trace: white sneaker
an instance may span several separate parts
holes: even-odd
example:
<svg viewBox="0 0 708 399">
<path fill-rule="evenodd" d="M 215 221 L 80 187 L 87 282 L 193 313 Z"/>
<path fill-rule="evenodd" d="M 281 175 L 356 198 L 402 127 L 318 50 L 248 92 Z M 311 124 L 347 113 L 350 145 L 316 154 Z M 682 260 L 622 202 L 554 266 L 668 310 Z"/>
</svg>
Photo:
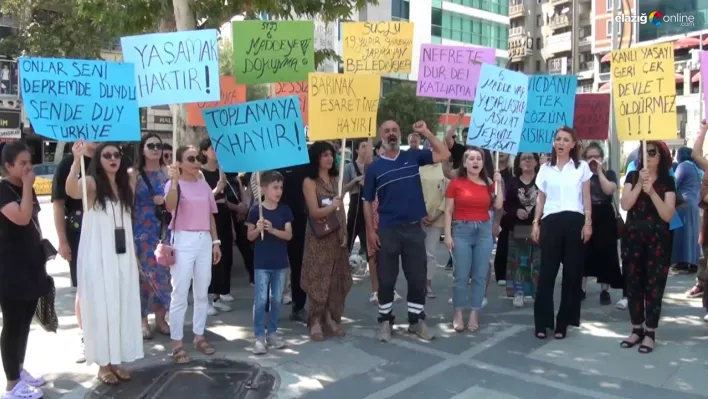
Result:
<svg viewBox="0 0 708 399">
<path fill-rule="evenodd" d="M 451 297 L 450 299 L 449 297 L 448 304 L 452 304 L 453 302 L 453 298 Z"/>
<path fill-rule="evenodd" d="M 44 378 L 40 376 L 41 377 L 35 377 L 33 376 L 28 372 L 24 369 L 20 371 L 20 379 L 28 385 L 34 387 L 38 387 L 36 388 L 43 386 L 46 382 Z"/>
<path fill-rule="evenodd" d="M 219 313 L 217 309 L 211 304 L 209 304 L 207 310 L 208 317 L 209 316 L 214 316 L 218 314 Z"/>
<path fill-rule="evenodd" d="M 497 285 L 501 287 L 505 287 L 506 285 L 506 280 L 499 280 L 497 283 Z"/>
<path fill-rule="evenodd" d="M 232 310 L 230 306 L 229 306 L 219 299 L 218 299 L 213 302 L 213 306 L 216 310 L 226 312 L 228 312 Z"/>
<path fill-rule="evenodd" d="M 703 319 L 705 322 L 708 322 L 708 314 L 706 314 Z"/>
<path fill-rule="evenodd" d="M 281 349 L 285 346 L 285 342 L 276 334 L 271 334 L 267 336 L 266 340 L 268 347 L 275 349 Z"/>
<path fill-rule="evenodd" d="M 402 299 L 403 299 L 395 290 L 394 292 L 394 302 L 398 301 Z"/>
<path fill-rule="evenodd" d="M 485 308 L 487 306 L 488 302 L 487 297 L 485 296 L 482 303 L 482 308 Z"/>
<path fill-rule="evenodd" d="M 235 300 L 234 297 L 229 294 L 225 294 L 227 295 L 220 295 L 220 300 L 224 302 L 232 302 Z"/>
<path fill-rule="evenodd" d="M 4 399 L 39 399 L 43 397 L 43 392 L 39 389 L 35 387 L 29 386 L 25 381 L 20 380 L 11 391 L 6 391 L 2 397 Z"/>
<path fill-rule="evenodd" d="M 287 305 L 291 304 L 292 303 L 292 299 L 291 295 L 287 294 L 284 294 L 282 297 L 282 304 Z"/>
<path fill-rule="evenodd" d="M 513 302 L 513 306 L 518 308 L 522 308 L 524 305 L 524 298 L 523 294 L 516 294 L 514 297 Z"/>
<path fill-rule="evenodd" d="M 623 310 L 627 309 L 628 305 L 628 299 L 625 297 L 624 297 L 616 303 L 616 308 L 622 310 Z"/>
<path fill-rule="evenodd" d="M 86 362 L 85 351 L 85 347 L 83 338 L 82 337 L 76 360 L 74 361 L 78 364 L 84 363 Z"/>
<path fill-rule="evenodd" d="M 369 301 L 371 303 L 378 303 L 378 296 L 377 292 L 372 292 L 370 296 Z"/>
<path fill-rule="evenodd" d="M 267 349 L 265 340 L 263 339 L 256 339 L 256 340 L 253 347 L 253 353 L 256 355 L 262 355 L 267 353 Z"/>
</svg>

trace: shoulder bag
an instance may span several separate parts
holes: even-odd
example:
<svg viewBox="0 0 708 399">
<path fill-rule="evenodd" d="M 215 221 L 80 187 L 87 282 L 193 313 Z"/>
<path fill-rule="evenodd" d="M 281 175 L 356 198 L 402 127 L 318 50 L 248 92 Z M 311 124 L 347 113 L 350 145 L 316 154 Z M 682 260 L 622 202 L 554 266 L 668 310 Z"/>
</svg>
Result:
<svg viewBox="0 0 708 399">
<path fill-rule="evenodd" d="M 512 235 L 515 240 L 530 241 L 532 237 L 532 231 L 533 225 L 517 225 L 519 224 L 513 226 Z"/>
<path fill-rule="evenodd" d="M 160 239 L 154 251 L 154 253 L 157 263 L 162 266 L 169 267 L 173 266 L 175 263 L 174 238 L 174 231 L 171 237 L 169 245 L 167 242 L 166 235 L 167 237 L 167 230 L 169 225 L 163 216 L 161 220 L 160 233 Z M 173 219 L 175 223 L 174 225 L 176 229 L 176 223 L 181 194 L 181 189 L 177 180 L 177 195 L 178 197 Z"/>
<path fill-rule="evenodd" d="M 336 210 L 327 215 L 326 217 L 320 219 L 316 219 L 311 216 L 308 216 L 310 226 L 313 234 L 318 238 L 323 238 L 335 232 L 340 228 L 340 224 L 336 214 Z"/>
<path fill-rule="evenodd" d="M 612 205 L 615 211 L 615 215 L 617 235 L 618 239 L 623 238 L 626 233 L 626 226 L 624 221 L 620 213 L 618 204 L 615 199 L 614 194 L 612 197 Z"/>
<path fill-rule="evenodd" d="M 172 217 L 170 213 L 167 210 L 164 203 L 161 205 L 155 205 L 155 216 L 161 221 L 161 225 L 164 221 L 168 226 L 170 224 Z M 156 194 L 154 190 L 148 177 L 143 169 L 140 169 L 140 173 L 141 177 L 147 188 L 151 198 L 155 198 Z"/>
</svg>

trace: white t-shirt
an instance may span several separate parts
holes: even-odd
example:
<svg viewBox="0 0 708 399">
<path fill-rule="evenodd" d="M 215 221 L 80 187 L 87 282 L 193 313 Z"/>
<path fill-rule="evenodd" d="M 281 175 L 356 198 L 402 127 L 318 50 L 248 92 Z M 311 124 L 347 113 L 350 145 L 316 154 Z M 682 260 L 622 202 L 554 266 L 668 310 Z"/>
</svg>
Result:
<svg viewBox="0 0 708 399">
<path fill-rule="evenodd" d="M 585 161 L 580 161 L 579 165 L 576 169 L 574 162 L 572 160 L 565 164 L 562 170 L 555 166 L 551 166 L 550 162 L 542 165 L 536 178 L 536 186 L 546 195 L 546 199 L 543 211 L 543 218 L 556 213 L 567 211 L 577 212 L 584 215 L 582 184 L 592 178 L 592 173 L 588 165 Z"/>
</svg>

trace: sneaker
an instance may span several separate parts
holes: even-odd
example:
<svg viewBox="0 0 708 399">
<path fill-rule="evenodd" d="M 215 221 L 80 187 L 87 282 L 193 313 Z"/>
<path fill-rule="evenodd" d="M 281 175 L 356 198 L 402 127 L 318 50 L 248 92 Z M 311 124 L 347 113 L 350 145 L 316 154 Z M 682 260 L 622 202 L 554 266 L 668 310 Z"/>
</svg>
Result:
<svg viewBox="0 0 708 399">
<path fill-rule="evenodd" d="M 85 351 L 85 347 L 83 338 L 82 337 L 79 349 L 78 354 L 76 361 L 76 363 L 80 364 L 86 362 Z"/>
<path fill-rule="evenodd" d="M 369 299 L 369 302 L 372 303 L 378 304 L 378 296 L 377 292 L 372 292 Z"/>
<path fill-rule="evenodd" d="M 417 323 L 409 325 L 408 332 L 414 334 L 420 338 L 427 341 L 433 340 L 436 336 L 430 332 L 428 327 L 424 320 L 419 320 Z"/>
<path fill-rule="evenodd" d="M 403 299 L 395 290 L 394 292 L 394 302 L 396 302 L 402 299 Z"/>
<path fill-rule="evenodd" d="M 485 308 L 488 304 L 488 300 L 486 296 L 485 296 L 482 303 L 482 308 Z"/>
<path fill-rule="evenodd" d="M 288 305 L 292 303 L 292 299 L 291 295 L 287 294 L 284 294 L 282 298 L 282 304 L 284 305 Z"/>
<path fill-rule="evenodd" d="M 217 309 L 211 304 L 209 304 L 207 310 L 207 315 L 210 316 L 214 316 L 218 314 L 219 313 Z"/>
<path fill-rule="evenodd" d="M 451 297 L 450 299 L 449 297 L 448 304 L 453 304 L 453 298 Z"/>
<path fill-rule="evenodd" d="M 518 308 L 522 308 L 524 305 L 524 298 L 523 294 L 519 294 L 517 293 L 514 297 L 513 302 L 513 306 Z"/>
<path fill-rule="evenodd" d="M 379 327 L 377 328 L 376 335 L 376 339 L 381 342 L 388 342 L 391 338 L 391 323 L 387 321 L 386 321 L 379 323 Z"/>
<path fill-rule="evenodd" d="M 627 309 L 628 305 L 628 299 L 625 297 L 624 297 L 616 303 L 616 308 L 622 310 L 623 310 Z"/>
<path fill-rule="evenodd" d="M 267 336 L 266 341 L 269 348 L 278 349 L 282 349 L 285 345 L 285 344 L 283 340 L 279 338 L 277 334 L 271 334 Z"/>
<path fill-rule="evenodd" d="M 505 287 L 506 285 L 506 280 L 498 280 L 497 283 L 497 285 L 501 287 Z"/>
<path fill-rule="evenodd" d="M 253 353 L 256 355 L 263 355 L 267 353 L 267 348 L 266 343 L 264 339 L 260 338 L 261 339 L 256 339 L 256 340 L 253 347 Z"/>
<path fill-rule="evenodd" d="M 602 291 L 600 295 L 600 304 L 604 306 L 605 305 L 610 305 L 611 303 L 611 297 L 608 291 Z"/>
<path fill-rule="evenodd" d="M 426 290 L 426 294 L 427 298 L 431 298 L 432 299 L 437 297 L 437 296 L 433 290 L 432 291 L 432 287 L 428 287 Z"/>
<path fill-rule="evenodd" d="M 305 310 L 303 309 L 297 311 L 293 311 L 289 317 L 290 321 L 296 322 L 307 323 L 307 315 Z"/>
<path fill-rule="evenodd" d="M 218 299 L 213 302 L 213 307 L 217 310 L 219 311 L 228 312 L 232 310 L 232 308 L 226 304 L 220 299 Z"/>
<path fill-rule="evenodd" d="M 686 293 L 687 298 L 698 298 L 703 296 L 704 288 L 701 286 L 696 285 L 693 287 L 688 291 Z"/>
<path fill-rule="evenodd" d="M 220 295 L 220 300 L 224 302 L 232 302 L 235 300 L 234 297 L 229 294 L 225 294 L 227 295 Z"/>
<path fill-rule="evenodd" d="M 703 319 L 705 322 L 708 322 L 708 314 L 706 314 Z"/>
<path fill-rule="evenodd" d="M 37 388 L 42 386 L 46 383 L 45 379 L 40 376 L 41 377 L 35 377 L 33 376 L 28 372 L 24 369 L 20 371 L 20 379 L 28 385 Z"/>
<path fill-rule="evenodd" d="M 35 387 L 28 385 L 25 381 L 20 380 L 11 391 L 6 391 L 2 397 L 4 399 L 39 399 L 43 397 L 43 392 L 39 389 Z"/>
</svg>

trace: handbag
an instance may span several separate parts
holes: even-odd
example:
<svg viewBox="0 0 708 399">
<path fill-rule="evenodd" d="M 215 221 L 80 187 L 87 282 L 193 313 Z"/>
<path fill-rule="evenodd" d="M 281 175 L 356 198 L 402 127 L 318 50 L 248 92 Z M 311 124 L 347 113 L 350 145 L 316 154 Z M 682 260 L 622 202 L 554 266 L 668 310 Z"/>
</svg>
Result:
<svg viewBox="0 0 708 399">
<path fill-rule="evenodd" d="M 309 224 L 311 228 L 313 234 L 318 238 L 323 238 L 337 231 L 341 227 L 338 219 L 336 215 L 336 211 L 334 211 L 326 216 L 328 217 L 320 219 L 316 219 L 309 216 Z"/>
<path fill-rule="evenodd" d="M 618 239 L 624 237 L 626 233 L 626 226 L 625 222 L 622 218 L 621 213 L 620 215 L 618 205 L 613 195 L 612 203 L 615 213 L 616 228 L 617 234 Z"/>
<path fill-rule="evenodd" d="M 155 205 L 155 215 L 162 223 L 164 218 L 164 222 L 168 225 L 170 224 L 172 217 L 170 213 L 167 210 L 164 203 L 161 205 Z M 151 197 L 154 198 L 156 195 L 149 179 L 143 169 L 141 169 L 140 172 L 142 179 L 146 186 Z"/>
<path fill-rule="evenodd" d="M 54 260 L 58 252 L 51 242 L 48 239 L 44 238 L 41 230 L 34 217 L 32 217 L 31 220 L 35 228 L 39 235 L 40 239 L 40 243 L 41 249 L 45 262 L 52 260 Z M 12 190 L 18 198 L 18 201 L 21 202 L 21 198 L 19 194 L 13 190 Z"/>
<path fill-rule="evenodd" d="M 154 252 L 157 263 L 162 266 L 169 267 L 173 266 L 175 263 L 174 238 L 174 233 L 172 236 L 169 245 L 166 240 L 168 223 L 166 223 L 166 218 L 162 217 L 160 227 L 160 238 Z M 175 228 L 176 227 L 176 223 L 181 194 L 181 189 L 177 181 L 177 193 L 178 197 L 174 215 Z"/>
<path fill-rule="evenodd" d="M 55 308 L 56 289 L 53 278 L 48 275 L 47 277 L 48 291 L 45 295 L 40 297 L 38 300 L 37 306 L 35 310 L 35 318 L 38 323 L 45 331 L 56 333 L 59 325 L 58 319 Z"/>
<path fill-rule="evenodd" d="M 533 226 L 531 225 L 514 225 L 512 232 L 512 237 L 517 240 L 531 240 L 532 236 L 532 232 Z"/>
</svg>

